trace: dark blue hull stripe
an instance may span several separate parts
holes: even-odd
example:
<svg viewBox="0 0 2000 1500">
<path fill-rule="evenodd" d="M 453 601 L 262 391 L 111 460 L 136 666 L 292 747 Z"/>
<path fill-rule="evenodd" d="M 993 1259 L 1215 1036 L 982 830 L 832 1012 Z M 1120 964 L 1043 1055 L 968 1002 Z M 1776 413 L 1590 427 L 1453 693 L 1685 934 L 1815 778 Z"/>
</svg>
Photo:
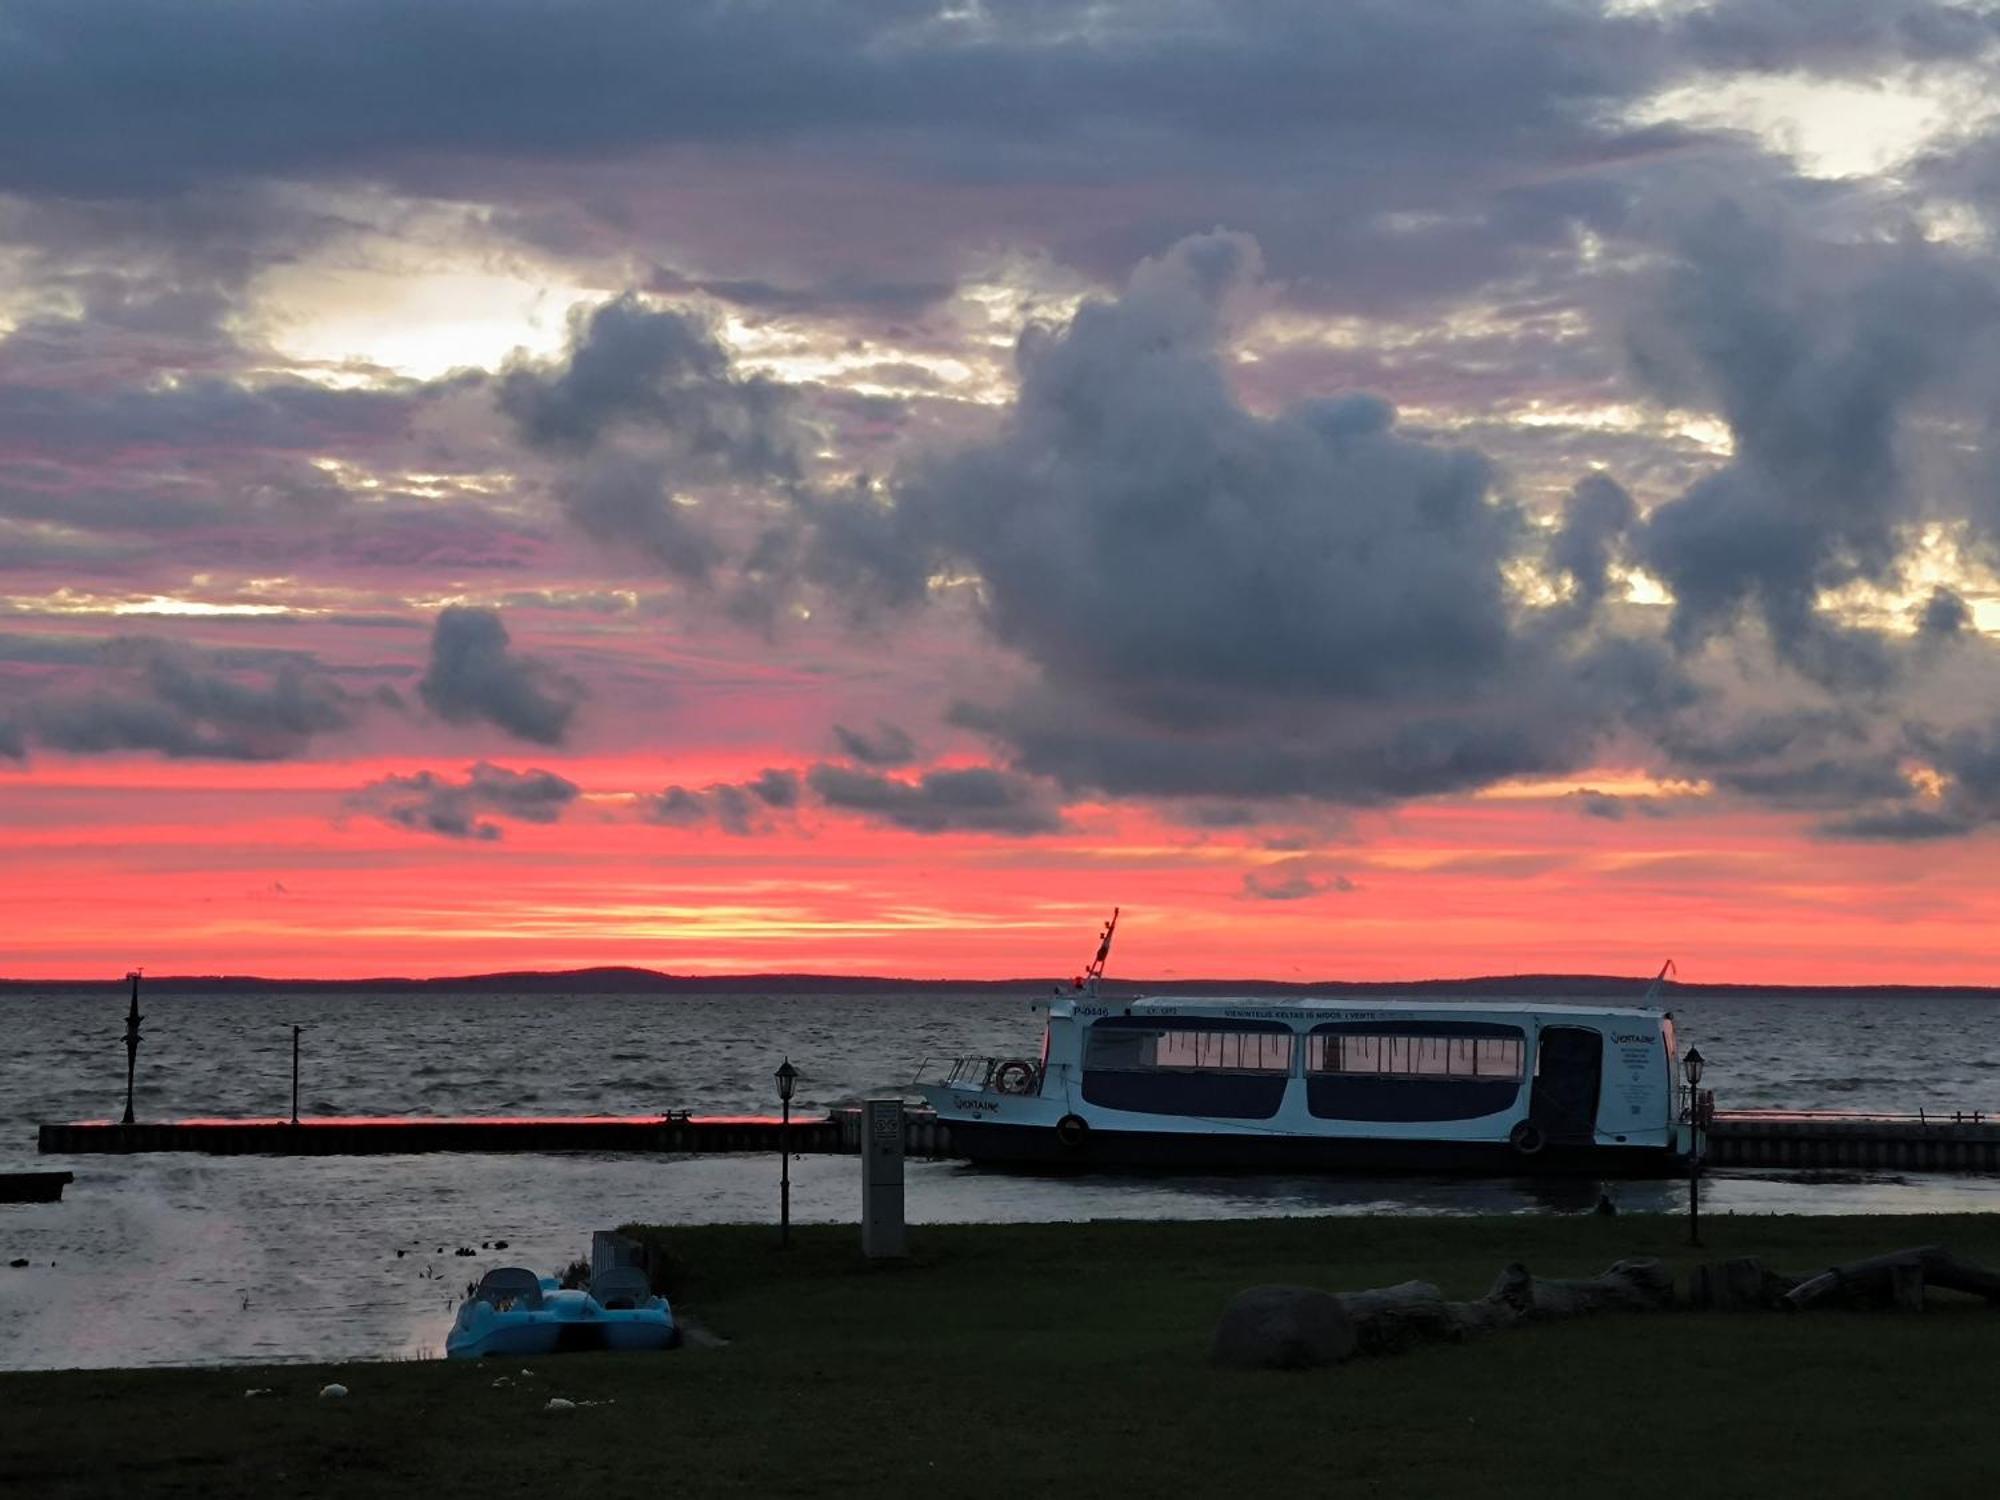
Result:
<svg viewBox="0 0 2000 1500">
<path fill-rule="evenodd" d="M 1100 1126 L 1090 1129 L 1079 1146 L 1065 1146 L 1053 1128 L 953 1120 L 948 1123 L 954 1148 L 973 1162 L 1070 1170 L 1161 1170 L 1355 1174 L 1429 1172 L 1496 1177 L 1553 1175 L 1640 1178 L 1671 1176 L 1686 1172 L 1686 1159 L 1664 1148 L 1550 1143 L 1534 1154 L 1523 1154 L 1504 1142 L 1310 1137 L 1280 1134 L 1220 1134 L 1116 1130 Z"/>
</svg>

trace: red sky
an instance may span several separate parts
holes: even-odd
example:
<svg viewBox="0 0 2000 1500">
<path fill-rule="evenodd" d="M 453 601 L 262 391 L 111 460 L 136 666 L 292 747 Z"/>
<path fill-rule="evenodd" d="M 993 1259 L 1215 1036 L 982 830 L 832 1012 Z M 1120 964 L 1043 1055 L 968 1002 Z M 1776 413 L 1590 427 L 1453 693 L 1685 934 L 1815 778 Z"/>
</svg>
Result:
<svg viewBox="0 0 2000 1500">
<path fill-rule="evenodd" d="M 1261 848 L 1263 833 L 1200 832 L 1107 804 L 1072 807 L 1074 831 L 1031 840 L 876 829 L 849 819 L 815 815 L 753 839 L 632 822 L 615 799 L 666 780 L 669 768 L 627 759 L 564 759 L 564 773 L 584 786 L 586 809 L 552 825 L 512 824 L 494 844 L 435 839 L 340 810 L 348 789 L 417 763 L 382 761 L 239 767 L 98 759 L 49 765 L 0 789 L 9 976 L 112 977 L 128 969 L 331 977 L 633 964 L 674 972 L 808 971 L 973 978 L 1061 972 L 1082 960 L 1111 905 L 1124 907 L 1113 970 L 1141 977 L 1392 978 L 1530 971 L 1648 972 L 1672 956 L 1687 981 L 1988 983 L 1988 936 L 2000 915 L 1985 848 L 1970 844 L 1884 848 L 1809 840 L 1786 817 L 1701 811 L 1610 820 L 1580 814 L 1572 797 L 1461 799 L 1356 816 L 1302 853 Z M 1300 873 L 1319 888 L 1291 900 L 1248 896 L 1245 875 Z"/>
<path fill-rule="evenodd" d="M 2000 42 L 1953 7 L 1645 6 L 1506 0 L 1471 6 L 1023 6 L 381 6 L 353 0 L 200 8 L 168 24 L 139 0 L 38 8 L 0 30 L 0 976 L 101 978 L 130 969 L 335 977 L 606 965 L 982 978 L 1069 970 L 1121 906 L 1120 973 L 1361 979 L 1580 970 L 1718 981 L 1992 983 L 2000 888 L 2000 147 Z"/>
</svg>

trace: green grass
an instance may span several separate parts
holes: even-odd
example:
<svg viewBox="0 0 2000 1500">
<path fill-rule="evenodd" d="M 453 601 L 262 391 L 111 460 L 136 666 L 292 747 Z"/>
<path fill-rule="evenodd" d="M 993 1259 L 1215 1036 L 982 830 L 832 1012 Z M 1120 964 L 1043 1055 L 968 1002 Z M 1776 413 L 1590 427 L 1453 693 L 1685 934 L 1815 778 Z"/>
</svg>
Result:
<svg viewBox="0 0 2000 1500">
<path fill-rule="evenodd" d="M 1203 1359 L 1219 1306 L 1241 1286 L 1277 1280 L 1348 1290 L 1421 1276 L 1473 1296 L 1512 1258 L 1545 1275 L 1592 1275 L 1623 1255 L 1662 1255 L 1683 1272 L 1695 1259 L 1751 1254 L 1797 1272 L 1910 1244 L 1943 1242 L 1968 1259 L 2000 1265 L 2000 1218 L 1719 1218 L 1707 1222 L 1707 1249 L 1690 1253 L 1679 1220 L 1583 1217 L 1482 1219 L 1333 1218 L 1222 1223 L 920 1228 L 907 1266 L 865 1265 L 852 1228 L 800 1230 L 783 1253 L 767 1228 L 719 1227 L 669 1233 L 685 1275 L 679 1298 L 732 1346 L 670 1355 L 549 1358 L 521 1383 L 516 1362 L 0 1375 L 0 1494 L 189 1496 L 832 1495 L 872 1488 L 937 1496 L 1270 1493 L 1507 1497 L 1596 1492 L 1622 1496 L 1958 1496 L 1986 1492 L 2000 1468 L 2000 1425 L 1991 1415 L 2000 1313 L 1941 1293 L 1926 1314 L 1637 1315 L 1533 1326 L 1471 1342 L 1302 1374 L 1216 1372 Z M 540 1409 L 551 1394 L 611 1403 L 553 1415 Z M 351 1387 L 342 1404 L 313 1397 L 328 1378 Z M 275 1386 L 274 1399 L 245 1400 L 249 1385 Z"/>
</svg>

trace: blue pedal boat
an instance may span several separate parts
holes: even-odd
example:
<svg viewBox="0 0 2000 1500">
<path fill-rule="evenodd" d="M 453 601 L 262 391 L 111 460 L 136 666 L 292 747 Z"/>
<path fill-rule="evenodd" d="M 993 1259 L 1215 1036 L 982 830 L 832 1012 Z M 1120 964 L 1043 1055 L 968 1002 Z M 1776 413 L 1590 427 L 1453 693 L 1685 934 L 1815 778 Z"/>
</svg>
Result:
<svg viewBox="0 0 2000 1500">
<path fill-rule="evenodd" d="M 554 1277 L 539 1277 L 524 1268 L 510 1267 L 488 1271 L 459 1309 L 446 1341 L 446 1353 L 451 1358 L 520 1357 L 593 1350 L 648 1351 L 677 1347 L 681 1339 L 668 1300 L 652 1293 L 645 1274 L 636 1268 L 607 1269 L 596 1277 L 591 1291 L 562 1289 Z"/>
</svg>

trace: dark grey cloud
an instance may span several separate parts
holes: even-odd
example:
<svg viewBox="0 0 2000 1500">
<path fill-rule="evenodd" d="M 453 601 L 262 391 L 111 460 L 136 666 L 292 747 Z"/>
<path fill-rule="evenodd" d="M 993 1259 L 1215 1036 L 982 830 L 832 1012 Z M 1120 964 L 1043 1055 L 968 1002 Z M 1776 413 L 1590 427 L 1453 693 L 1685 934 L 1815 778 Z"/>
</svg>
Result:
<svg viewBox="0 0 2000 1500">
<path fill-rule="evenodd" d="M 1607 730 L 1671 710 L 1691 689 L 1655 642 L 1596 631 L 1572 609 L 1534 614 L 1510 597 L 1506 570 L 1531 552 L 1531 533 L 1480 454 L 1401 436 L 1388 403 L 1366 395 L 1300 401 L 1266 418 L 1244 408 L 1226 380 L 1220 352 L 1232 307 L 1255 282 L 1255 245 L 1221 232 L 1188 241 L 1141 267 L 1117 302 L 1087 302 L 1066 327 L 1023 336 L 1018 399 L 993 437 L 899 475 L 893 508 L 850 556 L 895 578 L 970 571 L 992 632 L 1031 661 L 1041 680 L 1009 701 L 961 703 L 953 718 L 1005 742 L 1023 770 L 1119 795 L 1261 797 L 1300 795 L 1360 803 L 1450 791 L 1580 764 Z M 1562 545 L 1584 591 L 1601 591 L 1604 558 L 1619 522 L 1614 492 L 1586 484 Z"/>
<path fill-rule="evenodd" d="M 1832 837 L 1868 841 L 1897 842 L 1918 842 L 1966 836 L 1978 826 L 1978 822 L 1958 811 L 1924 806 L 1904 805 L 1862 812 L 1828 821 L 1821 830 Z"/>
<path fill-rule="evenodd" d="M 583 450 L 614 428 L 630 424 L 670 443 L 676 460 L 723 476 L 788 477 L 797 474 L 799 433 L 788 387 L 761 377 L 737 375 L 730 354 L 704 319 L 687 309 L 653 309 L 630 293 L 572 315 L 568 351 L 554 364 L 515 363 L 499 380 L 496 400 L 528 444 L 554 449 Z"/>
<path fill-rule="evenodd" d="M 671 574 L 693 582 L 705 581 L 723 557 L 723 547 L 699 513 L 675 495 L 669 484 L 669 465 L 661 459 L 617 453 L 595 455 L 575 472 L 558 481 L 557 494 L 571 520 L 591 538 L 614 547 L 633 547 Z"/>
<path fill-rule="evenodd" d="M 768 768 L 744 786 L 751 795 L 772 809 L 789 810 L 799 805 L 801 779 L 797 773 L 786 769 Z"/>
<path fill-rule="evenodd" d="M 715 783 L 697 791 L 677 784 L 642 802 L 642 815 L 650 821 L 681 827 L 696 827 L 711 823 L 730 835 L 745 837 L 770 831 L 774 824 L 770 814 L 795 810 L 800 800 L 801 778 L 797 772 L 780 768 L 767 768 L 750 780 L 742 783 Z"/>
<path fill-rule="evenodd" d="M 791 386 L 735 371 L 730 352 L 702 316 L 688 309 L 655 309 L 630 294 L 573 314 L 567 352 L 556 362 L 514 362 L 496 383 L 496 402 L 525 443 L 548 452 L 559 463 L 553 491 L 569 517 L 587 535 L 610 546 L 634 549 L 683 580 L 703 583 L 729 551 L 711 505 L 703 504 L 700 489 L 737 485 L 792 487 L 798 482 L 808 433 Z"/>
<path fill-rule="evenodd" d="M 1958 637 L 1972 625 L 1972 611 L 1961 595 L 1947 587 L 1938 586 L 1919 609 L 1917 621 L 1919 636 L 1933 640 L 1946 640 Z"/>
<path fill-rule="evenodd" d="M 2000 823 L 2000 718 L 1989 717 L 1943 730 L 1916 723 L 1904 725 L 1897 780 L 1872 789 L 1873 800 L 1857 797 L 1847 805 L 1854 810 L 1827 819 L 1821 831 L 1835 837 L 1898 841 L 1917 841 L 1966 835 Z"/>
<path fill-rule="evenodd" d="M 1548 558 L 1550 566 L 1570 579 L 1577 608 L 1586 615 L 1595 609 L 1606 593 L 1608 571 L 1617 543 L 1637 518 L 1637 507 L 1629 494 L 1610 477 L 1595 473 L 1578 482 L 1565 502 L 1560 528 L 1550 542 Z"/>
<path fill-rule="evenodd" d="M 907 479 L 897 501 L 917 535 L 977 565 L 994 631 L 1058 677 L 1117 685 L 1128 697 L 1198 687 L 1253 687 L 1362 700 L 1467 686 L 1498 669 L 1510 630 L 1499 564 L 1521 541 L 1519 517 L 1493 494 L 1493 473 L 1479 454 L 1407 441 L 1393 432 L 1394 410 L 1373 396 L 1301 402 L 1268 421 L 1250 414 L 1231 395 L 1217 354 L 1227 299 L 1258 274 L 1257 248 L 1239 235 L 1203 236 L 1140 268 L 1120 301 L 1087 303 L 1061 334 L 1031 333 L 1020 346 L 1020 395 L 1001 436 Z"/>
<path fill-rule="evenodd" d="M 317 735 L 349 728 L 366 704 L 304 653 L 212 651 L 154 637 L 120 636 L 91 648 L 91 665 L 28 700 L 18 710 L 17 735 L 46 747 L 80 754 L 153 751 L 175 758 L 270 760 L 300 754 Z"/>
<path fill-rule="evenodd" d="M 988 767 L 926 771 L 911 781 L 849 767 L 824 763 L 813 766 L 806 775 L 806 784 L 827 807 L 858 814 L 916 833 L 981 832 L 1020 836 L 1058 831 L 1062 825 L 1061 811 L 1044 787 L 1028 778 Z"/>
<path fill-rule="evenodd" d="M 836 724 L 832 732 L 843 753 L 850 759 L 866 766 L 890 768 L 910 764 L 916 757 L 916 747 L 908 733 L 897 725 L 879 721 L 871 733 Z"/>
<path fill-rule="evenodd" d="M 543 744 L 561 744 L 584 693 L 580 683 L 548 662 L 513 650 L 498 610 L 466 606 L 448 606 L 439 613 L 434 627 L 427 670 L 418 685 L 419 696 L 431 710 L 450 723 L 488 722 L 517 737 Z"/>
<path fill-rule="evenodd" d="M 470 767 L 462 780 L 454 781 L 433 771 L 383 777 L 364 786 L 347 798 L 346 806 L 400 826 L 456 839 L 492 841 L 502 838 L 504 830 L 494 817 L 540 824 L 555 823 L 581 794 L 579 785 L 542 768 L 518 771 L 481 761 Z"/>
<path fill-rule="evenodd" d="M 1568 117 L 1660 74 L 1656 23 L 1605 20 L 1572 3 L 1493 4 L 1432 18 L 1392 4 L 1358 4 L 1333 15 L 1288 5 L 1112 7 L 1084 39 L 1061 13 L 1034 6 L 987 11 L 978 27 L 944 21 L 936 4 L 836 2 L 810 8 L 652 7 L 633 0 L 597 0 L 557 11 L 523 0 L 441 4 L 419 18 L 385 0 L 162 14 L 138 3 L 80 8 L 31 0 L 15 8 L 0 66 L 0 128 L 19 143 L 0 184 L 78 193 L 159 191 L 213 175 L 378 169 L 398 153 L 485 152 L 571 156 L 678 141 L 714 144 L 935 133 L 928 158 L 976 156 L 989 173 L 1043 163 L 1054 141 L 1079 135 L 1129 171 L 1136 151 L 1251 136 L 1276 146 L 1350 132 L 1385 113 L 1430 136 L 1488 123 L 1481 109 L 1502 113 L 1513 130 L 1581 131 Z M 961 107 L 970 96 L 995 138 L 981 141 Z M 73 127 L 59 133 L 34 128 L 57 117 Z"/>
<path fill-rule="evenodd" d="M 1358 887 L 1349 876 L 1326 869 L 1321 861 L 1308 857 L 1281 860 L 1243 875 L 1241 894 L 1246 898 L 1264 901 L 1296 901 L 1330 894 L 1351 892 Z"/>
<path fill-rule="evenodd" d="M 1573 226 L 1615 227 L 1630 197 L 1619 180 L 1718 133 L 1625 124 L 1626 107 L 1711 69 L 1805 69 L 1843 75 L 1977 53 L 1989 23 L 1952 5 L 1897 4 L 1870 22 L 1855 8 L 1728 0 L 1696 10 L 1601 7 L 1572 0 L 1495 0 L 1479 6 L 1112 0 L 1081 29 L 1061 6 L 986 6 L 972 14 L 933 0 L 832 0 L 806 8 L 759 5 L 655 6 L 643 0 L 588 0 L 554 9 L 533 0 L 445 0 L 416 14 L 387 0 L 211 8 L 163 17 L 137 0 L 83 7 L 33 0 L 13 8 L 0 56 L 0 187 L 57 200 L 222 192 L 273 177 L 386 182 L 433 196 L 516 204 L 496 221 L 572 254 L 669 237 L 694 244 L 693 267 L 663 275 L 780 310 L 800 298 L 895 316 L 993 244 L 1031 242 L 1104 276 L 1177 237 L 1226 221 L 1258 232 L 1277 271 L 1306 294 L 1368 307 L 1522 275 L 1548 259 L 1574 260 Z M 662 236 L 630 199 L 671 199 Z"/>
<path fill-rule="evenodd" d="M 1652 306 L 1630 325 L 1635 370 L 1663 400 L 1713 409 L 1728 423 L 1736 448 L 1730 463 L 1650 513 L 1636 537 L 1636 556 L 1674 595 L 1674 637 L 1689 649 L 1732 628 L 1746 611 L 1762 623 L 1780 654 L 1797 669 L 1832 686 L 1880 686 L 1891 673 L 1878 639 L 1834 624 L 1818 606 L 1821 593 L 1857 581 L 1893 585 L 1920 508 L 1903 453 L 1909 423 L 1928 397 L 1948 390 L 1982 336 L 2000 326 L 2000 288 L 1991 266 L 1931 243 L 1841 245 L 1802 236 L 1786 223 L 1725 200 L 1690 219 L 1676 240 L 1677 259 Z"/>
<path fill-rule="evenodd" d="M 407 429 L 413 405 L 410 391 L 337 389 L 298 380 L 268 379 L 256 383 L 221 377 L 182 378 L 169 385 L 134 383 L 76 389 L 6 379 L 16 334 L 0 344 L 0 448 L 13 463 L 29 458 L 70 461 L 88 457 L 94 465 L 132 456 L 154 458 L 192 448 L 214 448 L 234 452 L 329 453 L 398 437 Z"/>
</svg>

